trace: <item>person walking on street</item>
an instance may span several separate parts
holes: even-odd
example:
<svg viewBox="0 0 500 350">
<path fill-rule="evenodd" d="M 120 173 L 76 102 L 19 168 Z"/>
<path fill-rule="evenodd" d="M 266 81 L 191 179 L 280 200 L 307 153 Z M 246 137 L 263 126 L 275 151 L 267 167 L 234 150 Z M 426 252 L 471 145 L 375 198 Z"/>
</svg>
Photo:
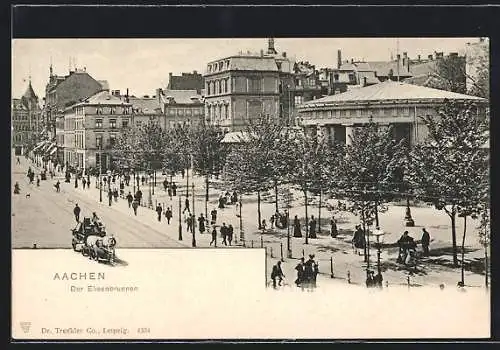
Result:
<svg viewBox="0 0 500 350">
<path fill-rule="evenodd" d="M 135 199 L 134 200 L 132 204 L 133 212 L 134 210 L 134 215 L 137 216 L 137 210 L 139 206 L 139 202 L 137 198 Z"/>
<path fill-rule="evenodd" d="M 170 185 L 169 185 L 167 189 L 167 190 L 168 195 L 171 201 L 172 198 L 172 189 Z"/>
<path fill-rule="evenodd" d="M 146 179 L 143 175 L 141 178 L 142 187 L 143 186 L 144 186 Z"/>
<path fill-rule="evenodd" d="M 421 230 L 423 231 L 421 241 L 423 251 L 423 255 L 426 256 L 430 255 L 429 254 L 430 235 L 426 229 L 424 228 Z"/>
<path fill-rule="evenodd" d="M 167 224 L 170 224 L 170 221 L 172 217 L 172 212 L 170 207 L 169 206 L 165 212 L 165 216 L 167 221 Z"/>
<path fill-rule="evenodd" d="M 274 227 L 276 216 L 274 213 L 270 218 L 271 229 L 274 229 Z"/>
<path fill-rule="evenodd" d="M 331 231 L 330 229 L 331 236 L 332 238 L 336 238 L 338 234 L 338 231 L 335 217 L 332 216 L 331 220 L 330 221 Z"/>
<path fill-rule="evenodd" d="M 167 192 L 167 190 L 169 186 L 168 187 L 168 182 L 166 178 L 165 178 L 163 182 L 164 191 Z"/>
<path fill-rule="evenodd" d="M 118 200 L 119 194 L 117 189 L 115 188 L 113 191 L 113 196 L 116 203 Z"/>
<path fill-rule="evenodd" d="M 18 156 L 17 159 L 17 164 L 20 164 L 20 160 Z"/>
<path fill-rule="evenodd" d="M 212 232 L 211 231 L 212 239 L 210 243 L 210 247 L 212 244 L 213 243 L 215 243 L 215 248 L 217 245 L 216 239 L 217 237 L 217 233 L 216 228 L 214 225 Z"/>
<path fill-rule="evenodd" d="M 227 227 L 225 223 L 224 222 L 221 228 L 220 228 L 222 239 L 222 243 L 227 246 Z"/>
<path fill-rule="evenodd" d="M 272 270 L 271 277 L 273 284 L 273 288 L 275 288 L 276 290 L 277 286 L 276 279 L 278 279 L 278 285 L 281 286 L 282 281 L 285 276 L 281 268 L 281 262 L 280 260 L 273 266 Z"/>
<path fill-rule="evenodd" d="M 162 211 L 163 211 L 162 207 L 159 203 L 156 208 L 157 216 L 158 221 L 161 222 Z"/>
<path fill-rule="evenodd" d="M 316 221 L 313 215 L 311 215 L 311 219 L 309 223 L 309 238 L 317 238 L 316 233 Z"/>
<path fill-rule="evenodd" d="M 267 228 L 266 220 L 264 219 L 263 218 L 261 225 L 261 229 L 263 233 L 265 233 Z"/>
<path fill-rule="evenodd" d="M 85 189 L 86 184 L 86 180 L 84 176 L 82 179 L 82 188 Z"/>
<path fill-rule="evenodd" d="M 234 232 L 234 229 L 232 225 L 233 224 L 229 224 L 228 229 L 227 227 L 227 232 L 228 242 L 231 247 L 232 244 Z"/>
<path fill-rule="evenodd" d="M 217 210 L 214 208 L 211 212 L 211 225 L 215 225 L 216 224 L 217 214 Z"/>
<path fill-rule="evenodd" d="M 81 210 L 79 206 L 77 205 L 79 204 L 76 204 L 74 210 L 73 210 L 75 217 L 76 221 L 79 222 L 80 214 Z"/>
<path fill-rule="evenodd" d="M 186 197 L 185 202 L 185 206 L 183 211 L 187 211 L 186 210 L 190 212 L 189 204 L 190 206 L 189 198 Z"/>
<path fill-rule="evenodd" d="M 130 191 L 129 191 L 128 195 L 126 197 L 128 203 L 128 207 L 130 208 L 133 201 L 133 197 Z"/>
<path fill-rule="evenodd" d="M 205 219 L 202 213 L 199 218 L 198 216 L 198 225 L 200 234 L 203 234 L 205 231 Z"/>
<path fill-rule="evenodd" d="M 56 189 L 56 192 L 60 192 L 60 182 L 58 179 L 55 185 L 54 185 Z"/>
<path fill-rule="evenodd" d="M 192 216 L 189 214 L 188 214 L 186 219 L 187 227 L 187 231 L 188 233 L 192 232 L 192 224 L 193 226 L 192 220 Z"/>
<path fill-rule="evenodd" d="M 174 182 L 172 185 L 172 195 L 175 196 L 176 196 L 177 186 Z"/>
<path fill-rule="evenodd" d="M 190 215 L 191 223 L 191 233 L 193 234 L 195 233 L 196 223 L 196 218 L 194 214 L 192 214 Z"/>
<path fill-rule="evenodd" d="M 302 283 L 304 280 L 304 271 L 305 267 L 304 260 L 305 260 L 303 256 L 300 260 L 300 262 L 296 265 L 295 269 L 297 272 L 297 278 L 294 283 L 299 287 Z"/>
<path fill-rule="evenodd" d="M 297 215 L 295 215 L 293 223 L 293 237 L 302 237 L 300 222 Z"/>
<path fill-rule="evenodd" d="M 109 188 L 108 193 L 109 206 L 113 205 L 112 204 L 113 193 L 111 189 L 112 188 Z"/>
<path fill-rule="evenodd" d="M 36 186 L 39 187 L 40 185 L 40 178 L 38 175 L 36 181 Z"/>
</svg>

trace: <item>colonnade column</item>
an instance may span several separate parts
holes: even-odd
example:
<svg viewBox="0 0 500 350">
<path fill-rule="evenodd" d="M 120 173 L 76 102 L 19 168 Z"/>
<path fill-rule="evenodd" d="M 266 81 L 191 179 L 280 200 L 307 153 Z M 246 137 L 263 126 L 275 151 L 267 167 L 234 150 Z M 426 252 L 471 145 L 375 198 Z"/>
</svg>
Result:
<svg viewBox="0 0 500 350">
<path fill-rule="evenodd" d="M 352 142 L 351 138 L 353 134 L 354 127 L 353 124 L 342 124 L 345 126 L 346 144 L 348 146 L 352 144 Z"/>
</svg>

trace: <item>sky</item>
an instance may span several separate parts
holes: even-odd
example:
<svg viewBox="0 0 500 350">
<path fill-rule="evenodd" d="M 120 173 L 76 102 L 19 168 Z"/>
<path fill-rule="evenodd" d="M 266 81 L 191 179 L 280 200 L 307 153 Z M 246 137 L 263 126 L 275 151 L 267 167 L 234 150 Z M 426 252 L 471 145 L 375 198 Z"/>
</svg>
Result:
<svg viewBox="0 0 500 350">
<path fill-rule="evenodd" d="M 20 97 L 26 90 L 30 76 L 35 93 L 42 99 L 49 76 L 49 68 L 51 61 L 56 75 L 68 75 L 71 57 L 73 62 L 70 66 L 85 69 L 95 80 L 107 80 L 111 89 L 124 91 L 128 88 L 131 95 L 141 96 L 154 94 L 156 88 L 167 87 L 169 72 L 179 76 L 182 72 L 205 72 L 207 62 L 246 51 L 257 52 L 267 49 L 267 38 L 247 39 L 184 39 L 16 39 L 12 40 L 12 97 Z M 452 52 L 465 53 L 466 43 L 479 41 L 477 38 L 284 38 L 275 38 L 275 47 L 278 53 L 287 52 L 287 56 L 299 61 L 307 61 L 319 68 L 337 66 L 337 50 L 341 49 L 343 60 L 350 59 L 371 61 L 389 60 L 392 54 L 407 52 L 410 58 L 416 58 L 419 53 L 423 59 L 436 51 L 447 53 Z"/>
</svg>

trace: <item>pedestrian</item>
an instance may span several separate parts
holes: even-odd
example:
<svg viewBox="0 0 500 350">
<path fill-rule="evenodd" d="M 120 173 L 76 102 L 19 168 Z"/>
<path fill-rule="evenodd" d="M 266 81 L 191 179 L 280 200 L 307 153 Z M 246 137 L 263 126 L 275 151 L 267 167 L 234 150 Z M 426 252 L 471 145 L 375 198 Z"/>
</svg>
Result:
<svg viewBox="0 0 500 350">
<path fill-rule="evenodd" d="M 238 196 L 236 192 L 237 191 L 234 191 L 232 197 L 231 196 L 231 201 L 233 204 L 238 202 Z"/>
<path fill-rule="evenodd" d="M 297 279 L 295 280 L 295 284 L 296 284 L 298 288 L 302 283 L 304 279 L 304 267 L 305 269 L 304 260 L 305 260 L 303 256 L 300 260 L 300 262 L 296 265 L 295 269 L 297 272 Z"/>
<path fill-rule="evenodd" d="M 203 234 L 205 231 L 205 219 L 202 213 L 199 218 L 198 216 L 198 226 L 200 234 Z"/>
<path fill-rule="evenodd" d="M 156 208 L 157 216 L 158 221 L 161 222 L 162 211 L 163 211 L 162 207 L 159 203 Z"/>
<path fill-rule="evenodd" d="M 82 180 L 82 188 L 85 189 L 86 184 L 86 180 L 84 177 Z"/>
<path fill-rule="evenodd" d="M 397 242 L 399 248 L 399 252 L 397 260 L 398 263 L 401 263 L 406 264 L 406 262 L 408 255 L 408 251 L 411 244 L 411 240 L 412 242 L 413 240 L 409 235 L 408 231 L 404 231 L 402 236 L 401 236 Z"/>
<path fill-rule="evenodd" d="M 316 287 L 316 278 L 319 271 L 319 269 L 318 265 L 314 260 L 315 255 L 314 254 L 310 254 L 309 256 L 309 260 L 305 263 L 304 268 L 304 279 L 306 283 L 307 283 L 309 287 Z"/>
<path fill-rule="evenodd" d="M 214 225 L 211 235 L 212 233 L 212 239 L 210 243 L 210 247 L 211 246 L 213 242 L 216 248 L 217 244 L 216 240 L 217 234 L 216 228 Z"/>
<path fill-rule="evenodd" d="M 196 223 L 196 218 L 194 214 L 192 214 L 190 215 L 191 223 L 191 233 L 193 234 L 195 233 Z"/>
<path fill-rule="evenodd" d="M 338 234 L 337 226 L 336 224 L 336 220 L 334 216 L 333 215 L 330 221 L 330 225 L 331 229 L 330 230 L 331 236 L 332 238 L 336 238 Z"/>
<path fill-rule="evenodd" d="M 79 222 L 80 214 L 81 209 L 80 208 L 76 202 L 75 207 L 73 211 L 75 216 L 76 221 Z"/>
<path fill-rule="evenodd" d="M 274 229 L 275 220 L 276 216 L 274 213 L 270 218 L 271 229 Z"/>
<path fill-rule="evenodd" d="M 139 203 L 139 205 L 142 199 L 142 191 L 138 190 L 137 191 L 135 195 L 135 196 Z"/>
<path fill-rule="evenodd" d="M 170 207 L 169 206 L 165 212 L 165 216 L 167 220 L 167 224 L 170 224 L 170 221 L 172 217 L 172 212 Z"/>
<path fill-rule="evenodd" d="M 356 225 L 352 240 L 352 242 L 353 248 L 356 254 L 361 255 L 359 251 L 359 249 L 364 249 L 365 245 L 365 238 L 364 233 L 361 227 L 361 225 Z"/>
<path fill-rule="evenodd" d="M 281 286 L 282 281 L 285 276 L 281 268 L 281 262 L 280 260 L 272 267 L 271 277 L 273 284 L 273 288 L 275 288 L 276 290 L 277 286 L 276 279 L 278 279 L 278 285 Z"/>
<path fill-rule="evenodd" d="M 139 201 L 136 199 L 138 198 L 134 199 L 133 204 L 132 202 L 132 206 L 134 213 L 134 215 L 137 216 L 137 209 L 139 206 Z"/>
<path fill-rule="evenodd" d="M 227 227 L 227 232 L 228 242 L 231 247 L 232 244 L 234 232 L 234 229 L 232 225 L 233 224 L 229 224 L 228 229 Z"/>
<path fill-rule="evenodd" d="M 90 174 L 87 174 L 87 189 L 89 189 L 91 184 L 90 178 Z"/>
<path fill-rule="evenodd" d="M 166 178 L 165 178 L 163 182 L 164 191 L 166 192 L 168 187 L 169 187 L 168 184 L 168 182 Z"/>
<path fill-rule="evenodd" d="M 267 220 L 263 219 L 261 225 L 261 229 L 264 234 L 266 231 L 267 226 L 266 221 Z"/>
<path fill-rule="evenodd" d="M 20 164 L 20 160 L 18 156 L 17 159 L 17 164 Z"/>
<path fill-rule="evenodd" d="M 39 187 L 40 185 L 40 178 L 38 175 L 36 181 L 36 186 Z"/>
<path fill-rule="evenodd" d="M 116 203 L 118 200 L 119 194 L 117 189 L 115 188 L 113 191 L 113 196 Z"/>
<path fill-rule="evenodd" d="M 421 241 L 422 248 L 423 250 L 423 255 L 428 257 L 429 253 L 430 235 L 426 229 L 424 228 L 421 230 L 423 231 Z"/>
<path fill-rule="evenodd" d="M 124 192 L 124 182 L 121 181 L 119 186 L 120 188 L 120 195 L 123 196 Z"/>
<path fill-rule="evenodd" d="M 182 169 L 181 173 L 182 177 L 183 180 L 185 176 L 185 169 Z"/>
<path fill-rule="evenodd" d="M 60 192 L 60 182 L 58 179 L 55 185 L 54 185 L 56 189 L 56 192 Z"/>
<path fill-rule="evenodd" d="M 311 215 L 311 219 L 309 223 L 309 238 L 317 238 L 316 233 L 316 221 L 313 215 Z"/>
<path fill-rule="evenodd" d="M 18 183 L 19 182 L 16 182 L 14 188 L 14 194 L 20 194 L 20 187 Z"/>
<path fill-rule="evenodd" d="M 221 228 L 220 228 L 222 240 L 222 243 L 227 246 L 227 227 L 225 223 L 224 222 Z"/>
<path fill-rule="evenodd" d="M 129 208 L 130 208 L 133 201 L 133 197 L 130 191 L 129 191 L 128 195 L 126 197 L 128 204 Z"/>
<path fill-rule="evenodd" d="M 169 185 L 167 189 L 168 195 L 171 201 L 172 197 L 172 189 L 170 185 Z"/>
<path fill-rule="evenodd" d="M 175 196 L 176 196 L 177 186 L 175 183 L 173 183 L 172 188 L 172 195 Z"/>
<path fill-rule="evenodd" d="M 220 196 L 218 201 L 219 203 L 218 207 L 219 209 L 223 209 L 224 207 L 224 197 L 222 196 Z"/>
<path fill-rule="evenodd" d="M 214 208 L 211 212 L 211 225 L 215 225 L 216 224 L 217 214 L 217 210 Z"/>
<path fill-rule="evenodd" d="M 293 236 L 296 237 L 302 237 L 300 222 L 297 215 L 295 215 L 293 225 Z"/>
<path fill-rule="evenodd" d="M 183 211 L 187 211 L 186 210 L 190 212 L 189 204 L 190 206 L 189 198 L 186 197 L 185 202 L 185 207 Z"/>
<path fill-rule="evenodd" d="M 146 179 L 143 175 L 141 178 L 141 182 L 143 186 L 144 186 Z"/>
<path fill-rule="evenodd" d="M 113 205 L 112 204 L 113 193 L 111 189 L 110 190 L 109 188 L 108 193 L 109 206 Z"/>
<path fill-rule="evenodd" d="M 192 231 L 192 227 L 193 223 L 192 220 L 192 216 L 189 214 L 188 214 L 185 220 L 187 224 L 187 231 L 188 233 Z"/>
</svg>

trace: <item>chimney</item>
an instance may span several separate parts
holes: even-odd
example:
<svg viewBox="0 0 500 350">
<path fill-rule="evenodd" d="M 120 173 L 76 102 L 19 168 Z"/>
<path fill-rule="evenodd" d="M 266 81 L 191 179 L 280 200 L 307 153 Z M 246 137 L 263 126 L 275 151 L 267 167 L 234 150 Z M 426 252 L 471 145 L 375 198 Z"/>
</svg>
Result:
<svg viewBox="0 0 500 350">
<path fill-rule="evenodd" d="M 433 60 L 433 55 L 431 54 L 429 55 L 428 56 L 428 60 Z"/>
<path fill-rule="evenodd" d="M 443 58 L 443 52 L 438 52 L 434 53 L 436 54 L 436 59 L 439 59 Z"/>
<path fill-rule="evenodd" d="M 197 75 L 197 71 L 195 69 L 193 72 L 193 75 Z"/>
<path fill-rule="evenodd" d="M 404 66 L 408 65 L 408 57 L 407 52 L 403 52 L 403 58 L 402 65 Z"/>
<path fill-rule="evenodd" d="M 355 63 L 354 62 L 354 59 L 352 57 L 351 59 L 351 64 Z"/>
<path fill-rule="evenodd" d="M 421 61 L 421 57 L 420 53 L 417 57 L 419 63 Z"/>
<path fill-rule="evenodd" d="M 283 58 L 286 58 L 287 57 L 287 53 L 285 52 L 282 53 Z"/>
<path fill-rule="evenodd" d="M 338 50 L 337 53 L 337 69 L 340 69 L 342 62 L 342 55 L 341 50 Z"/>
<path fill-rule="evenodd" d="M 126 94 L 126 103 L 129 103 L 129 90 L 127 87 Z"/>
</svg>

